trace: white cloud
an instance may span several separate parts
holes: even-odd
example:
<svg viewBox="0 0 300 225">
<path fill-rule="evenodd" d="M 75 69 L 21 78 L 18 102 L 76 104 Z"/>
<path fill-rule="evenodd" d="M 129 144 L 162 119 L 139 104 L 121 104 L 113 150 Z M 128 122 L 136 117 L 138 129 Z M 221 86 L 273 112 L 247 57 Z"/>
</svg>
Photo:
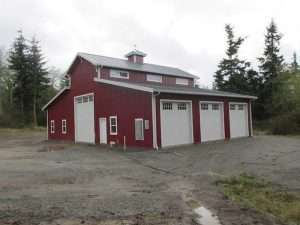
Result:
<svg viewBox="0 0 300 225">
<path fill-rule="evenodd" d="M 250 1 L 232 0 L 211 0 L 203 1 L 191 0 L 187 1 L 177 0 L 130 0 L 126 1 L 118 0 L 88 0 L 84 1 L 74 0 L 29 0 L 25 1 L 11 0 L 0 0 L 1 13 L 0 18 L 0 46 L 9 47 L 16 35 L 16 31 L 22 28 L 27 38 L 35 35 L 40 39 L 45 54 L 48 60 L 49 66 L 55 66 L 63 70 L 69 65 L 77 51 L 82 51 L 117 57 L 121 57 L 137 43 L 138 48 L 148 53 L 147 62 L 170 65 L 182 68 L 200 76 L 201 83 L 205 85 L 211 85 L 216 68 L 225 51 L 225 42 L 224 23 L 233 23 L 237 35 L 248 36 L 241 49 L 241 57 L 248 59 L 256 65 L 256 58 L 262 54 L 263 49 L 265 28 L 273 18 L 278 25 L 279 29 L 284 35 L 282 42 L 282 52 L 289 61 L 293 51 L 300 51 L 299 43 L 300 37 L 300 22 L 297 18 L 300 2 L 292 0 L 254 0 Z"/>
</svg>

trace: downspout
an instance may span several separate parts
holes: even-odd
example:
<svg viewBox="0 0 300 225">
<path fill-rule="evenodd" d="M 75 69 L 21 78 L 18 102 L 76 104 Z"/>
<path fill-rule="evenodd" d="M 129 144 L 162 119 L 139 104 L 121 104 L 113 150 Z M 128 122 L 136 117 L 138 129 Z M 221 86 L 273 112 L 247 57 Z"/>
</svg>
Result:
<svg viewBox="0 0 300 225">
<path fill-rule="evenodd" d="M 157 151 L 158 151 L 157 138 L 157 126 L 156 109 L 156 98 L 159 94 L 160 96 L 160 92 L 154 93 L 153 91 L 152 96 L 152 126 L 153 142 L 153 148 Z"/>
</svg>

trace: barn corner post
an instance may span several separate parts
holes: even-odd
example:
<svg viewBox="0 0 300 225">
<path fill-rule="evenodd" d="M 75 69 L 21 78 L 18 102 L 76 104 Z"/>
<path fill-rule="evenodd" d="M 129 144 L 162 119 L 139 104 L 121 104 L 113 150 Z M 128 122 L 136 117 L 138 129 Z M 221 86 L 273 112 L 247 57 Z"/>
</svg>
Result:
<svg viewBox="0 0 300 225">
<path fill-rule="evenodd" d="M 248 110 L 249 126 L 249 137 L 253 137 L 253 125 L 252 110 L 252 102 L 250 99 L 248 103 L 248 109 L 250 110 Z"/>
</svg>

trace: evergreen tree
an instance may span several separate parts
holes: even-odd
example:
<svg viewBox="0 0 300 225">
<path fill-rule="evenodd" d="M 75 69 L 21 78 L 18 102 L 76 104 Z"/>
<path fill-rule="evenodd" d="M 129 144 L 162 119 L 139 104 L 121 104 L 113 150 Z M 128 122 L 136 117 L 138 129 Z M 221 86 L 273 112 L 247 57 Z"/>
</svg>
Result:
<svg viewBox="0 0 300 225">
<path fill-rule="evenodd" d="M 226 57 L 219 63 L 218 68 L 214 76 L 215 80 L 215 85 L 214 83 L 215 88 L 219 90 L 230 91 L 240 93 L 245 93 L 247 90 L 246 72 L 248 68 L 251 64 L 243 60 L 239 60 L 238 51 L 241 45 L 245 39 L 241 37 L 235 38 L 233 31 L 232 25 L 226 24 L 225 29 L 227 36 L 227 42 L 228 46 L 226 52 Z"/>
<path fill-rule="evenodd" d="M 284 59 L 280 52 L 280 41 L 282 37 L 278 32 L 277 27 L 273 19 L 270 24 L 267 28 L 267 32 L 265 36 L 265 47 L 263 57 L 259 58 L 260 65 L 259 66 L 260 72 L 262 76 L 264 85 L 263 84 L 263 89 L 260 97 L 261 97 L 265 107 L 264 110 L 265 117 L 271 116 L 272 112 L 272 99 L 273 93 L 275 93 L 278 85 L 276 81 L 280 74 L 283 70 L 283 65 Z"/>
<path fill-rule="evenodd" d="M 25 107 L 27 104 L 27 97 L 30 92 L 30 80 L 28 74 L 28 66 L 27 53 L 28 47 L 25 39 L 23 35 L 22 31 L 18 31 L 18 36 L 15 40 L 11 49 L 9 53 L 8 61 L 9 65 L 9 69 L 14 72 L 14 88 L 13 97 L 16 108 L 20 113 L 20 117 L 23 117 L 23 118 L 19 118 L 24 122 L 24 116 L 25 111 L 26 111 Z"/>
<path fill-rule="evenodd" d="M 46 68 L 45 67 L 46 62 L 45 61 L 38 41 L 34 38 L 32 38 L 29 49 L 28 50 L 28 73 L 30 78 L 31 94 L 32 117 L 32 121 L 34 126 L 37 126 L 38 122 L 37 121 L 37 110 L 41 110 L 38 107 L 38 102 L 41 97 L 42 92 L 48 87 L 49 79 L 47 78 L 48 72 Z"/>
<path fill-rule="evenodd" d="M 299 72 L 299 65 L 297 59 L 297 55 L 295 51 L 293 54 L 292 64 L 291 62 L 290 69 L 291 73 L 297 74 L 295 73 Z"/>
</svg>

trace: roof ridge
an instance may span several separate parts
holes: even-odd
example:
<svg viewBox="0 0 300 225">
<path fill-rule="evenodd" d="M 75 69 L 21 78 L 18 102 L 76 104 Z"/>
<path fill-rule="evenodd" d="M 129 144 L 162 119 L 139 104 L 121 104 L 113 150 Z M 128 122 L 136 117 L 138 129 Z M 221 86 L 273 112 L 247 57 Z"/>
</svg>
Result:
<svg viewBox="0 0 300 225">
<path fill-rule="evenodd" d="M 134 64 L 134 63 L 122 58 L 108 56 L 97 54 L 83 52 L 79 52 L 76 54 L 85 54 L 89 55 L 96 56 L 104 57 L 117 60 L 122 60 L 122 61 Z M 181 69 L 177 67 L 172 66 L 168 66 L 156 64 L 150 63 L 143 63 L 143 65 L 147 65 L 158 66 L 167 68 L 171 68 L 179 70 L 186 73 L 191 74 L 188 72 L 184 71 Z"/>
</svg>

